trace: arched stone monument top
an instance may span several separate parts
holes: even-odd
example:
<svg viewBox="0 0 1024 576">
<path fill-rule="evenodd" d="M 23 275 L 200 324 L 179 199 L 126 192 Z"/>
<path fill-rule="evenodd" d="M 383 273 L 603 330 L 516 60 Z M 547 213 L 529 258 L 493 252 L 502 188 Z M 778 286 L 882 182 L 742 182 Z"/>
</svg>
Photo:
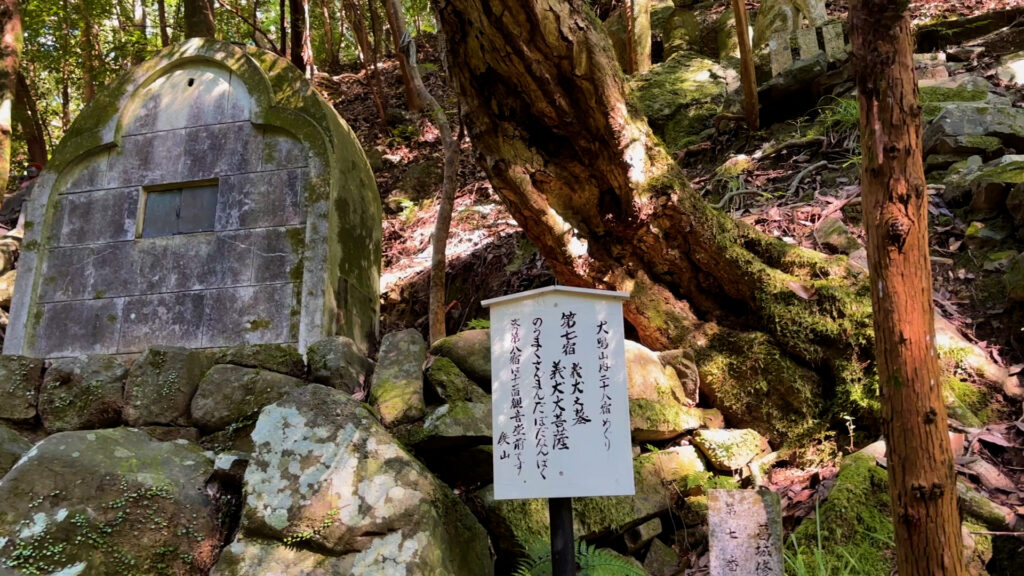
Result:
<svg viewBox="0 0 1024 576">
<path fill-rule="evenodd" d="M 292 64 L 274 54 L 208 39 L 195 39 L 167 48 L 103 89 L 76 119 L 41 176 L 26 209 L 25 238 L 4 352 L 49 358 L 89 353 L 135 353 L 154 343 L 207 349 L 247 343 L 288 343 L 303 349 L 318 338 L 344 334 L 365 347 L 377 335 L 381 226 L 381 204 L 369 165 L 353 132 Z"/>
</svg>

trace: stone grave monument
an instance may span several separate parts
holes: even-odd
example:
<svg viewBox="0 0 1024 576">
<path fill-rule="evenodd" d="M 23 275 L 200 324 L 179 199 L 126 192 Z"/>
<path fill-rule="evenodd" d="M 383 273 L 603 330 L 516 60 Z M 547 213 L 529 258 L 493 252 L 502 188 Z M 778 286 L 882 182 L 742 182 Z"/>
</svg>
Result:
<svg viewBox="0 0 1024 576">
<path fill-rule="evenodd" d="M 344 335 L 364 347 L 377 334 L 381 246 L 381 206 L 372 173 L 355 135 L 293 65 L 273 54 L 209 39 L 195 39 L 167 48 L 108 86 L 85 108 L 66 135 L 40 178 L 24 215 L 25 236 L 4 353 L 51 358 L 91 353 L 130 354 L 158 344 L 211 349 L 246 343 L 288 343 L 301 349 L 324 336 Z"/>
</svg>

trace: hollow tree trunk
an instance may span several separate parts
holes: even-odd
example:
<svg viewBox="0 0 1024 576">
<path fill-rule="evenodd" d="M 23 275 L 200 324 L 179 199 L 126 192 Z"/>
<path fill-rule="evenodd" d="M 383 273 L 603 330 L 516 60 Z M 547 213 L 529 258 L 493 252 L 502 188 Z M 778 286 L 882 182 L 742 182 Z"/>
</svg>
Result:
<svg viewBox="0 0 1024 576">
<path fill-rule="evenodd" d="M 12 117 L 22 45 L 22 25 L 17 0 L 0 0 L 0 29 L 2 33 L 0 40 L 0 196 L 6 189 L 10 173 L 11 151 Z"/>
<path fill-rule="evenodd" d="M 858 91 L 862 153 L 862 190 L 867 236 L 867 246 L 877 352 L 876 358 L 882 397 L 883 428 L 887 444 L 888 473 L 899 573 L 906 576 L 965 575 L 954 466 L 934 340 L 934 313 L 927 229 L 928 197 L 922 161 L 922 125 L 913 61 L 913 37 L 905 5 L 889 0 L 853 0 L 850 15 L 854 70 Z"/>
<path fill-rule="evenodd" d="M 215 0 L 185 0 L 184 5 L 185 38 L 202 37 L 215 37 L 216 33 L 216 28 L 214 16 L 214 4 Z"/>
<path fill-rule="evenodd" d="M 383 0 L 394 46 L 402 77 L 405 90 L 407 107 L 412 112 L 417 112 L 421 110 L 423 105 L 410 74 L 409 64 L 401 49 L 403 35 L 407 33 L 400 7 L 395 8 L 390 0 Z"/>
<path fill-rule="evenodd" d="M 634 293 L 624 312 L 646 346 L 661 349 L 690 345 L 698 324 L 689 304 L 703 317 L 727 317 L 767 331 L 791 355 L 838 378 L 840 386 L 855 358 L 871 351 L 870 314 L 865 285 L 843 261 L 783 244 L 713 209 L 688 185 L 681 172 L 653 136 L 645 120 L 630 113 L 624 81 L 607 38 L 593 14 L 581 1 L 549 0 L 449 0 L 434 3 L 449 42 L 450 69 L 455 78 L 468 131 L 490 181 L 530 240 L 538 247 L 562 284 L 627 290 Z"/>
</svg>

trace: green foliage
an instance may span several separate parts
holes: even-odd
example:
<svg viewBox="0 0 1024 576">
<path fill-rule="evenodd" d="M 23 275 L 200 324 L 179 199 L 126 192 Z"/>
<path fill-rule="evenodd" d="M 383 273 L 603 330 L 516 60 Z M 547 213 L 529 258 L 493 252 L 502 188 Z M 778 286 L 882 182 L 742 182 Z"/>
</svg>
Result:
<svg viewBox="0 0 1024 576">
<path fill-rule="evenodd" d="M 466 329 L 489 329 L 491 326 L 489 320 L 480 318 L 476 318 L 469 321 L 466 325 Z"/>
<path fill-rule="evenodd" d="M 607 549 L 599 549 L 588 544 L 584 541 L 577 540 L 575 550 L 575 559 L 577 567 L 577 574 L 585 576 L 645 576 L 643 569 L 630 559 L 621 556 Z M 542 538 L 533 538 L 524 543 L 525 559 L 521 561 L 513 576 L 551 576 L 552 569 L 550 543 Z"/>
<path fill-rule="evenodd" d="M 794 536 L 790 536 L 791 549 L 784 550 L 784 557 L 787 576 L 874 576 L 873 572 L 866 571 L 856 557 L 844 548 L 839 550 L 839 561 L 831 560 L 823 548 L 823 544 L 821 536 L 820 515 L 816 502 L 815 529 L 817 537 L 815 548 L 809 550 L 799 544 Z M 895 543 L 882 537 L 878 537 L 880 541 L 889 547 L 893 547 Z"/>
<path fill-rule="evenodd" d="M 859 127 L 859 102 L 853 98 L 840 98 L 830 97 L 826 104 L 819 106 L 819 121 L 823 123 L 826 129 L 835 132 L 846 134 L 856 132 Z"/>
</svg>

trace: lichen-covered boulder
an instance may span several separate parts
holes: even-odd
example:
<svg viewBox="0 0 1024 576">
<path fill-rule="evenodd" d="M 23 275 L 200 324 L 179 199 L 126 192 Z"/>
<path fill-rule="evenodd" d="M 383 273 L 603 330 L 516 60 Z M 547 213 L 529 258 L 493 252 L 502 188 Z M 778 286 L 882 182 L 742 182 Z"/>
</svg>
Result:
<svg viewBox="0 0 1024 576">
<path fill-rule="evenodd" d="M 679 150 L 698 142 L 702 132 L 712 127 L 712 119 L 721 112 L 727 97 L 727 80 L 731 82 L 735 75 L 715 62 L 691 52 L 683 51 L 652 67 L 649 72 L 634 78 L 631 83 L 639 108 L 647 118 L 652 128 L 671 151 Z"/>
<path fill-rule="evenodd" d="M 687 431 L 699 428 L 703 421 L 702 413 L 699 408 L 684 406 L 671 402 L 667 402 L 645 399 L 630 399 L 630 410 L 631 436 L 634 442 L 641 442 L 663 440 L 675 437 Z"/>
<path fill-rule="evenodd" d="M 263 343 L 261 344 L 249 344 L 232 347 L 219 353 L 216 359 L 216 364 L 229 364 L 246 367 L 257 368 L 283 374 L 297 378 L 304 378 L 306 374 L 306 365 L 302 356 L 294 346 L 285 344 Z"/>
<path fill-rule="evenodd" d="M 37 405 L 40 386 L 43 378 L 43 360 L 14 355 L 0 355 L 0 418 L 15 421 L 23 421 L 32 420 L 37 415 Z"/>
<path fill-rule="evenodd" d="M 362 353 L 351 339 L 344 337 L 331 337 L 314 342 L 307 350 L 310 378 L 314 382 L 335 388 L 352 394 L 365 388 L 370 374 L 374 369 L 374 363 Z"/>
<path fill-rule="evenodd" d="M 416 441 L 416 447 L 429 450 L 487 444 L 491 444 L 492 430 L 491 403 L 457 402 L 452 404 L 446 404 L 435 409 L 425 418 L 422 430 Z"/>
<path fill-rule="evenodd" d="M 768 448 L 766 440 L 754 430 L 744 429 L 716 429 L 712 430 L 700 430 L 693 436 L 693 442 L 707 458 L 710 464 L 715 468 L 722 471 L 730 471 L 740 469 Z"/>
<path fill-rule="evenodd" d="M 435 357 L 431 362 L 425 373 L 426 381 L 428 386 L 427 390 L 445 403 L 462 402 L 477 402 L 482 403 L 491 402 L 488 394 L 464 374 L 448 357 Z"/>
<path fill-rule="evenodd" d="M 140 431 L 124 428 L 68 432 L 52 435 L 37 444 L 0 482 L 0 563 L 24 574 L 98 575 L 105 574 L 172 574 L 188 576 L 207 574 L 222 543 L 223 531 L 218 518 L 218 493 L 206 487 L 213 464 L 200 448 L 186 442 L 156 442 Z"/>
<path fill-rule="evenodd" d="M 388 426 L 392 426 L 417 421 L 425 415 L 425 406 L 422 369 L 426 356 L 426 345 L 421 335 L 414 328 L 386 335 L 382 342 L 370 390 L 370 400 L 379 413 L 381 422 Z"/>
<path fill-rule="evenodd" d="M 975 81 L 970 84 L 927 92 L 922 90 L 923 97 L 930 101 L 923 106 L 925 119 L 932 119 L 923 132 L 923 150 L 925 155 L 941 151 L 939 147 L 942 140 L 952 137 L 965 136 L 988 136 L 998 138 L 1006 146 L 1017 149 L 1024 140 L 1024 110 L 1011 107 L 1008 101 L 991 98 L 988 92 L 990 86 L 983 80 Z"/>
<path fill-rule="evenodd" d="M 678 446 L 641 455 L 636 458 L 643 462 L 648 469 L 653 471 L 662 482 L 673 483 L 683 479 L 690 475 L 707 471 L 703 458 L 693 446 Z"/>
<path fill-rule="evenodd" d="M 817 373 L 796 363 L 779 350 L 771 340 L 762 334 L 740 332 L 719 328 L 696 353 L 702 393 L 713 406 L 721 411 L 727 421 L 734 427 L 751 428 L 765 436 L 776 446 L 806 437 L 821 428 L 819 413 L 822 406 L 822 385 Z"/>
<path fill-rule="evenodd" d="M 315 383 L 297 390 L 262 411 L 252 435 L 255 449 L 244 479 L 245 500 L 242 529 L 244 539 L 257 538 L 310 551 L 320 551 L 335 559 L 323 574 L 400 574 L 413 575 L 491 574 L 487 534 L 453 493 L 416 460 L 406 453 L 360 403 L 342 392 Z M 274 553 L 238 551 L 228 555 L 215 574 L 266 574 Z M 228 572 L 227 563 L 248 557 L 246 572 Z M 350 563 L 351 571 L 337 571 L 335 562 Z"/>
<path fill-rule="evenodd" d="M 31 448 L 32 444 L 14 430 L 0 422 L 0 478 L 2 478 L 14 465 L 21 457 L 25 453 Z"/>
<path fill-rule="evenodd" d="M 124 421 L 133 426 L 154 425 L 168 425 L 187 426 L 190 421 L 190 405 L 199 383 L 210 366 L 210 362 L 204 353 L 180 347 L 156 346 L 150 348 L 131 365 L 125 382 L 124 393 L 125 398 Z"/>
<path fill-rule="evenodd" d="M 1020 229 L 1024 228 L 1024 184 L 1018 184 L 1011 189 L 1006 198 L 1006 207 L 1011 217 L 1016 225 Z M 1021 233 L 1019 229 L 1018 235 Z"/>
<path fill-rule="evenodd" d="M 480 330 L 467 330 L 435 342 L 429 350 L 432 355 L 445 357 L 449 359 L 467 376 L 488 392 L 491 388 L 490 330 L 482 329 Z"/>
<path fill-rule="evenodd" d="M 303 385 L 304 381 L 278 373 L 230 365 L 216 365 L 207 372 L 199 384 L 191 403 L 191 416 L 197 427 L 208 431 L 221 430 L 236 422 L 240 422 L 265 406 L 282 398 L 295 388 Z"/>
<path fill-rule="evenodd" d="M 40 391 L 38 411 L 46 430 L 51 433 L 72 430 L 92 429 L 116 426 L 121 422 L 123 403 L 123 388 L 128 368 L 113 356 L 91 355 L 60 359 L 54 362 L 46 372 Z"/>
</svg>

